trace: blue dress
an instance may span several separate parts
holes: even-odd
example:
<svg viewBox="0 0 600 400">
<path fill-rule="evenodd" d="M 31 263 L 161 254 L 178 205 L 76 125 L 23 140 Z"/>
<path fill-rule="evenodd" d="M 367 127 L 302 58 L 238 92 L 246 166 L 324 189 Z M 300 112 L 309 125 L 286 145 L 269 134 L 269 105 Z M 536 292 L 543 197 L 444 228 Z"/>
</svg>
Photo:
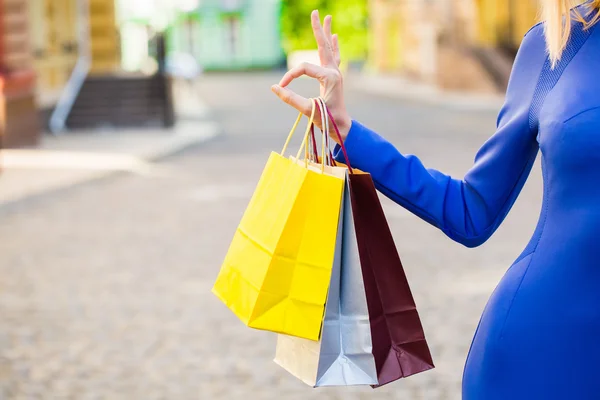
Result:
<svg viewBox="0 0 600 400">
<path fill-rule="evenodd" d="M 378 189 L 389 198 L 438 228 L 452 239 L 469 247 L 481 245 L 492 235 L 506 216 L 526 181 L 537 154 L 541 151 L 544 186 L 543 203 L 538 225 L 529 243 L 507 272 L 491 296 L 481 318 L 470 349 L 463 375 L 463 400 L 600 400 L 600 28 L 585 30 L 576 22 L 571 40 L 559 64 L 551 69 L 546 52 L 542 25 L 535 26 L 526 35 L 516 58 L 504 105 L 498 117 L 497 131 L 478 152 L 473 166 L 463 179 L 456 179 L 436 170 L 427 169 L 416 156 L 401 154 L 393 145 L 355 120 L 345 142 L 352 165 L 371 174 Z M 343 158 L 338 147 L 335 157 L 341 162 Z"/>
</svg>

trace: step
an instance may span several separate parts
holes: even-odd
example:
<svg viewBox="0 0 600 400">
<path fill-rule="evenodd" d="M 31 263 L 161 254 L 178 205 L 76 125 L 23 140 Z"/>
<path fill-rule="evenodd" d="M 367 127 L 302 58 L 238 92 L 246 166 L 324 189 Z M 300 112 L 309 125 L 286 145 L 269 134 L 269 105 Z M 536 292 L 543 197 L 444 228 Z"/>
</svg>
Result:
<svg viewBox="0 0 600 400">
<path fill-rule="evenodd" d="M 67 128 L 72 129 L 83 129 L 111 127 L 118 128 L 152 127 L 160 127 L 164 126 L 163 120 L 158 119 L 152 120 L 136 120 L 124 121 L 120 120 L 102 121 L 91 121 L 87 120 L 83 121 L 70 121 L 66 123 Z"/>
<path fill-rule="evenodd" d="M 114 126 L 118 127 L 123 126 L 131 127 L 138 126 L 163 126 L 167 111 L 168 99 L 164 97 L 165 89 L 171 88 L 161 76 L 102 76 L 88 78 L 84 84 L 75 102 L 66 123 L 68 128 L 86 128 L 91 127 Z"/>
<path fill-rule="evenodd" d="M 155 112 L 165 107 L 165 104 L 155 103 L 157 104 L 152 104 L 133 106 L 122 107 L 116 106 L 117 107 L 102 105 L 86 107 L 82 105 L 79 105 L 71 110 L 71 115 L 98 114 L 108 115 L 125 113 L 134 114 L 147 114 Z"/>
<path fill-rule="evenodd" d="M 479 48 L 474 48 L 473 53 L 479 60 L 481 64 L 486 70 L 494 81 L 499 90 L 504 91 L 506 90 L 511 72 L 514 59 L 501 49 L 481 47 Z"/>
</svg>

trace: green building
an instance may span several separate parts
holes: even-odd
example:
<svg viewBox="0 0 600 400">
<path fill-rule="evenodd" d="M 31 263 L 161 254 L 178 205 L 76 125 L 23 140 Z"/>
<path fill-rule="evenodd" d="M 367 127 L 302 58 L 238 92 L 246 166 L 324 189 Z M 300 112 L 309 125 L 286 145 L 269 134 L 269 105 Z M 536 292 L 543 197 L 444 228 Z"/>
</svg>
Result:
<svg viewBox="0 0 600 400">
<path fill-rule="evenodd" d="M 168 26 L 169 53 L 192 53 L 204 70 L 238 70 L 258 68 L 269 68 L 281 65 L 285 62 L 285 55 L 282 46 L 280 23 L 281 15 L 281 0 L 187 0 L 190 4 L 189 10 L 178 10 L 174 19 Z"/>
</svg>

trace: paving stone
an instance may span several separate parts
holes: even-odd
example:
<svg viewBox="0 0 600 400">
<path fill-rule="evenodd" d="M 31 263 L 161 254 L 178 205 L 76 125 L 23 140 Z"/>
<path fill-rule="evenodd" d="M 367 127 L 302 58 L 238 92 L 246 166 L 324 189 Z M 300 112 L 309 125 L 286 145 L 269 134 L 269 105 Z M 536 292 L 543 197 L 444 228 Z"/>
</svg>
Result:
<svg viewBox="0 0 600 400">
<path fill-rule="evenodd" d="M 438 368 L 380 388 L 309 388 L 272 362 L 276 336 L 246 328 L 209 292 L 233 234 L 270 151 L 279 149 L 296 114 L 277 101 L 267 88 L 280 77 L 272 73 L 208 76 L 200 86 L 225 134 L 214 141 L 163 161 L 160 166 L 169 172 L 159 176 L 125 175 L 85 185 L 0 210 L 0 316 L 0 399 L 104 399 L 311 400 L 356 399 L 459 400 L 462 371 L 470 342 L 484 304 L 500 277 L 524 247 L 536 224 L 541 192 L 538 166 L 507 220 L 493 238 L 479 249 L 466 249 L 443 236 L 440 232 L 385 199 L 385 207 Z M 477 149 L 494 130 L 495 114 L 462 112 L 348 92 L 348 105 L 354 117 L 385 135 L 404 152 L 418 154 L 427 165 L 461 177 L 470 166 Z M 299 92 L 310 95 L 310 81 L 293 83 Z"/>
</svg>

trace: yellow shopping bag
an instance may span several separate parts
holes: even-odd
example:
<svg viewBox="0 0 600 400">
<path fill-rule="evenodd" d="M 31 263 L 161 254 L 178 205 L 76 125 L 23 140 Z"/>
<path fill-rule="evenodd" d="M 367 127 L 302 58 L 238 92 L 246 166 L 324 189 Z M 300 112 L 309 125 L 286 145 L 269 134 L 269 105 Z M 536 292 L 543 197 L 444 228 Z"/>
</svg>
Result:
<svg viewBox="0 0 600 400">
<path fill-rule="evenodd" d="M 299 160 L 300 155 L 307 142 L 315 112 L 315 102 L 300 150 L 296 157 L 285 158 L 284 153 L 302 116 L 298 116 L 281 153 L 272 153 L 236 232 L 212 291 L 249 327 L 281 333 L 315 340 L 319 339 L 334 258 L 345 171 L 341 168 L 318 166 L 305 160 Z"/>
</svg>

